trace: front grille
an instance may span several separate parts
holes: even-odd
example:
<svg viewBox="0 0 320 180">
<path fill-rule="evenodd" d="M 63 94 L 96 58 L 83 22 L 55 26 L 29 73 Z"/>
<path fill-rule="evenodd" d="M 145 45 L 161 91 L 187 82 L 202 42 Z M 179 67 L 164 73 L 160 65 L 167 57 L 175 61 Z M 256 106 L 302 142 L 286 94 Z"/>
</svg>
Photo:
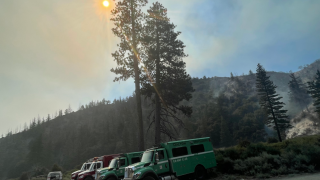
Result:
<svg viewBox="0 0 320 180">
<path fill-rule="evenodd" d="M 132 178 L 133 176 L 133 170 L 130 168 L 126 167 L 125 170 L 125 178 Z"/>
</svg>

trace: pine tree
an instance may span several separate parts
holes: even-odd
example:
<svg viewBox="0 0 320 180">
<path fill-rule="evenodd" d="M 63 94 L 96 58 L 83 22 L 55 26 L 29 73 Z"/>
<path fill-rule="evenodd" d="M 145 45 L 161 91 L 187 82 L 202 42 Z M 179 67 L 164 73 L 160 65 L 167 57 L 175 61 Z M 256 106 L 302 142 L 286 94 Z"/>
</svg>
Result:
<svg viewBox="0 0 320 180">
<path fill-rule="evenodd" d="M 37 125 L 38 127 L 41 123 L 41 119 L 39 115 L 38 114 Z"/>
<path fill-rule="evenodd" d="M 269 126 L 273 126 L 271 125 L 274 124 L 274 128 L 277 132 L 278 136 L 280 142 L 282 142 L 281 134 L 283 134 L 286 129 L 291 127 L 290 123 L 286 114 L 287 110 L 282 110 L 284 103 L 279 101 L 282 97 L 279 96 L 279 94 L 276 94 L 276 87 L 271 80 L 269 80 L 270 76 L 267 76 L 266 73 L 265 69 L 259 64 L 257 65 L 256 82 L 256 87 L 259 97 L 259 102 L 261 106 L 261 107 L 265 109 L 267 114 L 268 114 L 268 118 L 265 123 Z"/>
<path fill-rule="evenodd" d="M 141 92 L 148 97 L 152 98 L 155 105 L 152 121 L 155 125 L 155 144 L 160 144 L 161 140 L 160 135 L 162 133 L 173 139 L 175 136 L 172 132 L 171 128 L 175 128 L 173 124 L 176 124 L 180 127 L 184 127 L 182 120 L 175 114 L 182 113 L 185 115 L 190 116 L 192 112 L 191 107 L 178 104 L 183 100 L 189 100 L 193 91 L 191 80 L 191 77 L 186 73 L 185 64 L 182 59 L 187 56 L 184 52 L 185 44 L 176 38 L 180 35 L 180 32 L 175 32 L 175 25 L 168 20 L 166 10 L 159 2 L 155 2 L 148 11 L 149 15 L 146 18 L 143 41 L 144 49 L 143 47 L 144 54 L 143 58 L 145 66 L 147 70 L 142 79 L 142 87 Z M 174 121 L 170 121 L 171 117 Z"/>
<path fill-rule="evenodd" d="M 56 164 L 54 164 L 51 170 L 52 171 L 62 171 L 62 168 Z"/>
<path fill-rule="evenodd" d="M 51 120 L 50 114 L 49 113 L 46 119 L 47 122 Z"/>
<path fill-rule="evenodd" d="M 43 163 L 45 157 L 43 157 L 44 150 L 43 147 L 42 136 L 40 133 L 40 136 L 39 136 L 29 143 L 29 152 L 27 156 L 27 160 L 34 163 L 34 164 L 39 163 Z"/>
<path fill-rule="evenodd" d="M 307 93 L 307 91 L 301 81 L 300 78 L 295 76 L 294 73 L 291 73 L 290 76 L 291 79 L 288 84 L 289 86 L 290 91 L 289 93 L 290 103 L 294 104 L 294 106 L 298 105 L 301 109 L 302 108 L 306 106 L 310 103 L 310 97 Z"/>
<path fill-rule="evenodd" d="M 35 127 L 36 127 L 37 123 L 36 125 L 36 119 L 34 118 L 30 123 L 30 128 L 28 129 L 31 129 Z"/>
<path fill-rule="evenodd" d="M 234 80 L 234 76 L 232 72 L 231 71 L 230 76 L 231 80 L 233 81 Z"/>
<path fill-rule="evenodd" d="M 119 49 L 114 53 L 113 52 L 112 56 L 117 63 L 118 67 L 114 69 L 112 67 L 111 71 L 120 76 L 115 78 L 114 81 L 126 80 L 132 77 L 135 81 L 135 93 L 137 106 L 139 130 L 139 150 L 144 150 L 144 138 L 143 131 L 142 110 L 141 103 L 140 80 L 140 73 L 139 62 L 140 43 L 142 28 L 142 21 L 145 14 L 141 11 L 142 7 L 146 5 L 147 0 L 121 0 L 117 2 L 115 8 L 111 12 L 112 16 L 111 21 L 113 21 L 116 26 L 112 30 L 115 35 L 120 38 L 120 44 L 118 44 Z"/>
<path fill-rule="evenodd" d="M 318 69 L 315 77 L 315 80 L 308 82 L 308 92 L 311 96 L 312 97 L 314 102 L 313 104 L 316 108 L 316 111 L 320 119 L 320 72 Z"/>
<path fill-rule="evenodd" d="M 59 110 L 59 115 L 57 116 L 61 117 L 63 114 L 62 110 Z"/>
<path fill-rule="evenodd" d="M 68 109 L 68 113 L 74 112 L 73 111 L 71 107 L 69 103 Z"/>
<path fill-rule="evenodd" d="M 27 131 L 28 130 L 28 126 L 26 122 L 24 124 L 24 130 L 22 131 Z"/>
<path fill-rule="evenodd" d="M 69 113 L 68 109 L 65 109 L 64 115 L 70 114 Z"/>
<path fill-rule="evenodd" d="M 227 121 L 221 116 L 221 121 L 220 126 L 221 124 L 220 131 L 220 145 L 224 147 L 227 147 L 232 145 L 232 136 L 229 130 Z"/>
</svg>

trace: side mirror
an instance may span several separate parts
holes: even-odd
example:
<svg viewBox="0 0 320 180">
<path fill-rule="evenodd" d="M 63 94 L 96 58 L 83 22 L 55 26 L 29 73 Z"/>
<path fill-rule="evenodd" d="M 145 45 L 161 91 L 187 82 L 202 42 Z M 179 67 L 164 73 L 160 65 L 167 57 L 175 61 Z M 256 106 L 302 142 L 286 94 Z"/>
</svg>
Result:
<svg viewBox="0 0 320 180">
<path fill-rule="evenodd" d="M 155 162 L 158 163 L 159 161 L 159 157 L 158 152 L 156 152 L 155 157 Z"/>
</svg>

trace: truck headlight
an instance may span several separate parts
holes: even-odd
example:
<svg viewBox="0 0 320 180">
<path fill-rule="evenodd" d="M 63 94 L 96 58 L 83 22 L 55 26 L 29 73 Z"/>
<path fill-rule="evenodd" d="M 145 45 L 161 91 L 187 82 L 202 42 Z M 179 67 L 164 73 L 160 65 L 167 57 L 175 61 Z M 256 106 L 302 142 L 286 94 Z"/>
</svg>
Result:
<svg viewBox="0 0 320 180">
<path fill-rule="evenodd" d="M 83 178 L 85 176 L 83 175 L 82 175 L 78 178 Z"/>
<path fill-rule="evenodd" d="M 101 175 L 99 178 L 99 180 L 103 180 L 105 176 L 106 175 Z"/>
<path fill-rule="evenodd" d="M 75 174 L 73 174 L 72 177 L 75 177 Z"/>
<path fill-rule="evenodd" d="M 133 175 L 133 179 L 137 179 L 141 174 L 141 172 L 138 172 Z"/>
</svg>

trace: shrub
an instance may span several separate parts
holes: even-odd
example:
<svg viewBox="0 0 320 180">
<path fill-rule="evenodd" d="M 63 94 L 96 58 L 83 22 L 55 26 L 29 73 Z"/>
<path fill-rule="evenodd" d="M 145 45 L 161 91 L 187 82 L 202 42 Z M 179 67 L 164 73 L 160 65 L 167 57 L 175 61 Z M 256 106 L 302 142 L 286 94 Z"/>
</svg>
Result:
<svg viewBox="0 0 320 180">
<path fill-rule="evenodd" d="M 270 143 L 275 143 L 279 142 L 277 138 L 273 137 L 270 137 L 267 139 L 267 143 L 272 144 Z"/>
<path fill-rule="evenodd" d="M 235 160 L 240 158 L 241 152 L 239 149 L 231 148 L 226 149 L 223 153 L 224 158 L 225 157 L 229 157 L 230 159 Z"/>
<path fill-rule="evenodd" d="M 262 143 L 258 143 L 256 144 L 250 144 L 247 148 L 242 155 L 242 159 L 245 159 L 251 157 L 259 156 L 262 152 L 266 151 L 266 145 L 265 147 Z"/>
<path fill-rule="evenodd" d="M 250 157 L 244 160 L 236 160 L 235 163 L 234 168 L 236 172 L 241 174 L 254 176 L 258 174 L 266 174 L 271 172 L 273 170 L 272 169 L 280 167 L 281 163 L 281 157 L 278 155 L 274 155 L 268 154 L 265 152 L 263 152 L 260 156 L 252 157 Z"/>
<path fill-rule="evenodd" d="M 238 144 L 239 147 L 245 147 L 245 148 L 249 146 L 251 143 L 250 141 L 246 140 L 240 140 Z"/>
<path fill-rule="evenodd" d="M 62 171 L 62 168 L 56 164 L 54 164 L 51 170 L 52 171 Z"/>
<path fill-rule="evenodd" d="M 29 179 L 28 174 L 27 172 L 23 172 L 19 178 L 19 180 L 28 180 Z"/>
<path fill-rule="evenodd" d="M 288 173 L 288 169 L 286 165 L 281 165 L 281 167 L 279 168 L 274 168 L 271 170 L 271 174 L 274 176 L 286 174 Z"/>
<path fill-rule="evenodd" d="M 218 155 L 216 158 L 217 164 L 218 164 L 217 166 L 217 170 L 222 173 L 234 173 L 234 168 L 233 170 L 234 162 L 234 161 L 227 157 L 223 157 L 222 155 Z"/>
<path fill-rule="evenodd" d="M 259 178 L 270 178 L 272 176 L 269 174 L 257 174 L 256 177 Z"/>
<path fill-rule="evenodd" d="M 281 153 L 282 152 L 278 149 L 274 147 L 268 146 L 266 146 L 266 152 L 269 154 L 276 155 L 280 155 Z"/>
<path fill-rule="evenodd" d="M 320 140 L 319 135 L 315 136 L 311 136 L 292 139 L 276 143 L 264 143 L 250 144 L 246 148 L 238 146 L 225 149 L 226 150 L 218 150 L 216 154 L 218 166 L 217 167 L 217 172 L 232 174 L 236 173 L 241 175 L 254 176 L 261 178 L 286 174 L 293 174 L 301 172 L 313 172 L 316 170 L 320 169 Z"/>
</svg>

